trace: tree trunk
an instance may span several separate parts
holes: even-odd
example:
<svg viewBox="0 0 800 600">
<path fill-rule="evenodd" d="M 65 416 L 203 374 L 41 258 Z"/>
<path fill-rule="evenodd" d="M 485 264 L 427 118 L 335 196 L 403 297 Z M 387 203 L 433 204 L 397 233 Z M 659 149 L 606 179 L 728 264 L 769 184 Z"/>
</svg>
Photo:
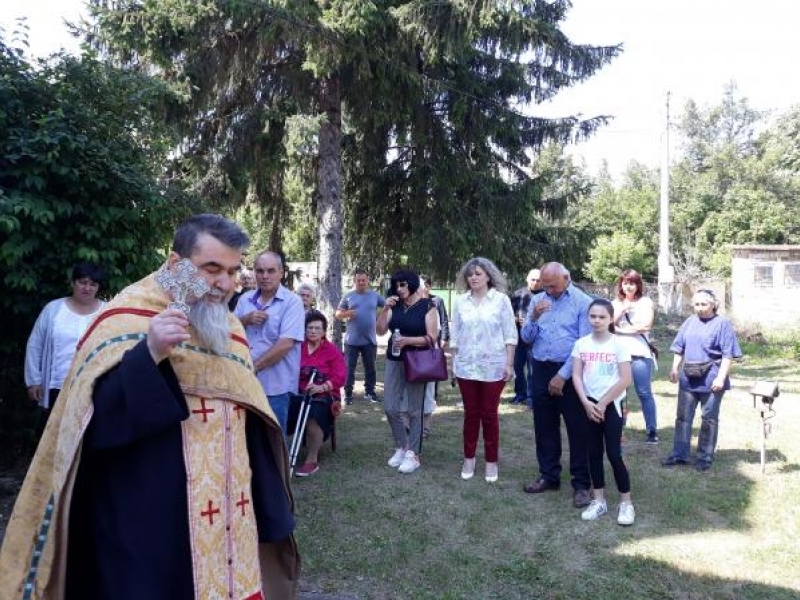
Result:
<svg viewBox="0 0 800 600">
<path fill-rule="evenodd" d="M 332 342 L 341 346 L 341 324 L 332 317 L 341 298 L 342 284 L 342 260 L 343 220 L 341 190 L 341 106 L 339 77 L 335 75 L 322 82 L 319 96 L 320 108 L 327 116 L 327 121 L 321 126 L 319 134 L 319 153 L 317 217 L 319 228 L 319 253 L 317 263 L 319 284 L 318 307 L 326 316 L 332 327 Z"/>
</svg>

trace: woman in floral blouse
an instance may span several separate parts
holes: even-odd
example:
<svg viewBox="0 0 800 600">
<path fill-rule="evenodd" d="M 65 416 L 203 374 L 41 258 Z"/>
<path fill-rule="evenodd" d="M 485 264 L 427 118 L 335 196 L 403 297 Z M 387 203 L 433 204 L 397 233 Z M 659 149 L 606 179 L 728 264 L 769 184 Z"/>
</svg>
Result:
<svg viewBox="0 0 800 600">
<path fill-rule="evenodd" d="M 453 310 L 450 345 L 454 355 L 454 371 L 464 403 L 463 445 L 464 459 L 461 475 L 464 480 L 474 477 L 477 442 L 482 425 L 486 465 L 485 480 L 493 483 L 498 477 L 499 427 L 499 410 L 500 396 L 506 383 L 514 377 L 513 363 L 517 336 L 514 317 L 509 298 L 506 294 L 507 282 L 497 267 L 489 259 L 477 257 L 468 261 L 461 269 L 457 277 L 457 283 L 465 292 L 457 297 Z"/>
</svg>

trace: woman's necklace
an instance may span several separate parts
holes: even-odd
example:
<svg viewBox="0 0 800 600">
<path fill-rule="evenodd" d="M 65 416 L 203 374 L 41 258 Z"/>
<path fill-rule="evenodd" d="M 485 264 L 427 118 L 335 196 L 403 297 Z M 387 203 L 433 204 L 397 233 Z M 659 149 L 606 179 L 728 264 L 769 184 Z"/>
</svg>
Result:
<svg viewBox="0 0 800 600">
<path fill-rule="evenodd" d="M 418 298 L 413 302 L 414 303 L 409 304 L 405 302 L 403 304 L 403 313 L 406 313 L 422 299 Z"/>
</svg>

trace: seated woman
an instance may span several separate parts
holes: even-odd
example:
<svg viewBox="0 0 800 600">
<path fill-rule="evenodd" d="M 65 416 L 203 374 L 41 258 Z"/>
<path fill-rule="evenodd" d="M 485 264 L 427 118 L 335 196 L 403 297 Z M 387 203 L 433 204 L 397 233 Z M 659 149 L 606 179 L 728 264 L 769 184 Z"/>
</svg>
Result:
<svg viewBox="0 0 800 600">
<path fill-rule="evenodd" d="M 346 376 L 346 365 L 341 351 L 332 343 L 326 339 L 327 320 L 323 313 L 316 310 L 309 310 L 305 318 L 305 340 L 301 345 L 301 354 L 299 386 L 300 395 L 292 395 L 290 402 L 288 424 L 288 433 L 293 435 L 296 429 L 304 393 L 308 392 L 312 400 L 305 431 L 307 454 L 304 463 L 295 471 L 296 475 L 303 477 L 311 475 L 319 470 L 319 451 L 323 444 L 330 436 L 333 426 L 333 421 L 341 411 L 341 402 L 340 389 L 344 384 Z M 313 383 L 309 384 L 310 377 L 313 370 L 317 373 Z"/>
</svg>

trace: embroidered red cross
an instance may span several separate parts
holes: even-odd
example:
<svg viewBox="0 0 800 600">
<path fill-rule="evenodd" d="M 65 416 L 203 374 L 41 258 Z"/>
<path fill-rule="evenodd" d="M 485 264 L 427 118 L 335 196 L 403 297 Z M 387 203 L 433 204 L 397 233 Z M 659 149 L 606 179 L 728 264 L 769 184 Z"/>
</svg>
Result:
<svg viewBox="0 0 800 600">
<path fill-rule="evenodd" d="M 220 514 L 220 508 L 213 508 L 213 501 L 209 499 L 208 504 L 208 509 L 200 513 L 202 517 L 208 517 L 210 525 L 213 525 L 214 514 Z"/>
<path fill-rule="evenodd" d="M 240 507 L 242 516 L 245 516 L 245 506 L 250 503 L 250 500 L 245 498 L 244 492 L 241 492 L 240 498 L 241 499 L 236 502 L 236 507 Z"/>
<path fill-rule="evenodd" d="M 242 417 L 240 411 L 242 411 L 246 410 L 244 407 L 237 404 L 233 409 L 237 416 L 237 419 Z"/>
<path fill-rule="evenodd" d="M 205 398 L 200 398 L 201 405 L 201 409 L 197 410 L 190 411 L 194 414 L 201 414 L 204 423 L 207 422 L 207 414 L 211 413 L 216 412 L 215 409 L 210 408 L 206 408 L 205 404 L 207 399 Z"/>
</svg>

